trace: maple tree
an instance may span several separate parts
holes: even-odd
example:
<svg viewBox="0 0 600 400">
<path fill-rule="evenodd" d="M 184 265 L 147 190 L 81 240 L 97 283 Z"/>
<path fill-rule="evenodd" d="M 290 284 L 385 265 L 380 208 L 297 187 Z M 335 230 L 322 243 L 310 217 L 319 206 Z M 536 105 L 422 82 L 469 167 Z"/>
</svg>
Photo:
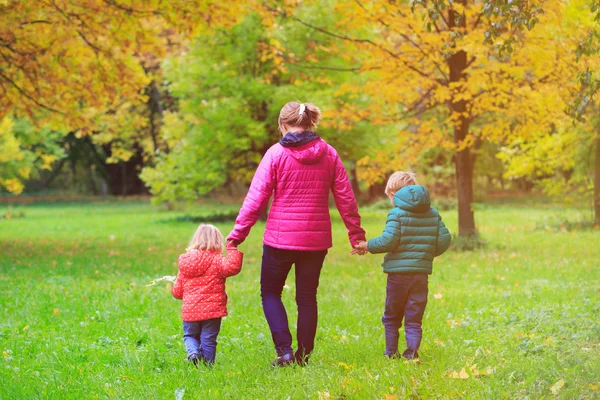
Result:
<svg viewBox="0 0 600 400">
<path fill-rule="evenodd" d="M 170 35 L 164 34 L 171 28 L 186 38 L 201 29 L 213 25 L 231 25 L 243 14 L 244 2 L 189 1 L 135 0 L 35 0 L 26 1 L 6 0 L 0 3 L 0 119 L 3 123 L 3 135 L 9 135 L 8 129 L 15 117 L 28 119 L 39 127 L 64 133 L 75 132 L 79 135 L 85 135 L 97 130 L 96 120 L 99 115 L 110 114 L 128 102 L 144 102 L 146 97 L 142 89 L 151 83 L 152 79 L 144 68 L 148 60 L 163 59 L 167 53 Z M 6 175 L 0 184 L 17 194 L 27 174 L 12 173 L 8 178 L 7 169 L 3 168 Z M 31 152 L 31 148 L 17 144 L 23 152 Z M 3 162 L 8 162 L 11 154 L 3 154 Z"/>
<path fill-rule="evenodd" d="M 472 209 L 474 161 L 483 142 L 502 143 L 516 136 L 527 139 L 533 132 L 544 131 L 556 121 L 564 120 L 565 101 L 553 91 L 574 76 L 576 68 L 560 55 L 573 43 L 558 40 L 557 31 L 572 30 L 580 12 L 587 4 L 583 1 L 539 1 L 540 9 L 514 9 L 516 14 L 521 16 L 523 23 L 507 29 L 506 20 L 512 21 L 500 8 L 488 7 L 491 2 L 459 0 L 451 1 L 437 0 L 406 3 L 391 1 L 338 1 L 337 6 L 340 21 L 333 27 L 316 26 L 274 6 L 266 6 L 267 12 L 288 17 L 314 29 L 336 38 L 343 44 L 343 52 L 373 78 L 364 84 L 347 83 L 339 94 L 342 99 L 368 95 L 372 99 L 365 110 L 374 124 L 392 124 L 400 120 L 408 121 L 408 127 L 399 133 L 399 145 L 362 162 L 374 179 L 378 168 L 368 168 L 374 158 L 379 165 L 382 159 L 400 159 L 404 166 L 415 165 L 419 155 L 425 150 L 437 147 L 454 152 L 460 235 L 471 235 L 477 233 Z M 349 120 L 359 121 L 361 115 L 347 113 Z M 565 26 L 564 19 L 570 19 L 570 26 Z"/>
</svg>

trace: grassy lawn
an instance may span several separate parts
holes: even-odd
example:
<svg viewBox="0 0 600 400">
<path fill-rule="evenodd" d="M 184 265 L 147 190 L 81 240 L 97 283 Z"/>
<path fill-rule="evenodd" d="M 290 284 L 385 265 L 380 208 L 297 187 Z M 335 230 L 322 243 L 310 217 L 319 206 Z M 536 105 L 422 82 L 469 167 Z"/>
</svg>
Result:
<svg viewBox="0 0 600 400">
<path fill-rule="evenodd" d="M 215 368 L 195 368 L 187 364 L 181 335 L 180 302 L 172 298 L 169 284 L 145 287 L 151 279 L 177 273 L 176 261 L 196 227 L 195 223 L 155 222 L 184 214 L 158 209 L 144 202 L 28 205 L 14 208 L 25 213 L 25 219 L 0 220 L 0 399 L 84 399 L 91 398 L 146 399 L 202 398 L 263 399 L 393 398 L 600 398 L 600 230 L 565 231 L 539 228 L 548 217 L 580 213 L 546 205 L 487 205 L 476 211 L 477 224 L 489 246 L 473 252 L 448 252 L 437 260 L 430 281 L 429 303 L 425 314 L 421 364 L 383 359 L 384 339 L 381 321 L 385 295 L 385 277 L 380 268 L 381 256 L 350 257 L 345 228 L 334 210 L 334 246 L 327 256 L 319 290 L 320 319 L 315 351 L 308 368 L 271 369 L 270 364 L 275 354 L 260 302 L 259 277 L 263 224 L 258 224 L 240 249 L 246 254 L 242 273 L 228 280 L 229 316 L 223 321 Z M 363 222 L 370 238 L 381 233 L 387 210 L 363 210 Z M 291 321 L 295 321 L 294 282 L 290 278 L 284 297 Z M 456 232 L 456 211 L 441 213 L 451 231 Z M 190 213 L 206 213 L 217 210 L 218 205 L 196 206 Z M 226 235 L 232 222 L 217 224 Z"/>
</svg>

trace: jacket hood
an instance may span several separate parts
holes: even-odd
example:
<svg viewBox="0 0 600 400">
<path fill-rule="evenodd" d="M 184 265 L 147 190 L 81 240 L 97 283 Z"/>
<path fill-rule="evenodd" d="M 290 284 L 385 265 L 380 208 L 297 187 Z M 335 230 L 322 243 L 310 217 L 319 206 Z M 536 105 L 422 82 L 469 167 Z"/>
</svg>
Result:
<svg viewBox="0 0 600 400">
<path fill-rule="evenodd" d="M 324 155 L 327 147 L 326 143 L 317 135 L 313 132 L 309 131 L 304 131 L 302 132 L 291 132 L 286 134 L 280 141 L 280 143 L 290 155 L 303 164 L 309 165 L 318 163 Z"/>
<path fill-rule="evenodd" d="M 199 249 L 194 249 L 180 256 L 179 261 L 179 272 L 187 278 L 192 278 L 199 277 L 205 274 L 205 273 L 211 265 L 218 253 Z"/>
<path fill-rule="evenodd" d="M 424 187 L 419 185 L 409 185 L 397 191 L 394 197 L 394 206 L 407 211 L 416 212 L 424 212 L 430 209 L 431 204 L 428 190 Z"/>
</svg>

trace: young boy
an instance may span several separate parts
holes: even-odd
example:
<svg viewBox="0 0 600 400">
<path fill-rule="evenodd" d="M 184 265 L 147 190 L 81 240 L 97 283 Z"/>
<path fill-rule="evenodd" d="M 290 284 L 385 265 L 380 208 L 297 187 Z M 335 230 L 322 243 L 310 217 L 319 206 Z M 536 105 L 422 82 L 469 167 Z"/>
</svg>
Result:
<svg viewBox="0 0 600 400">
<path fill-rule="evenodd" d="M 388 180 L 385 192 L 394 207 L 388 214 L 385 228 L 382 235 L 366 242 L 361 242 L 353 249 L 353 254 L 376 253 L 387 253 L 382 264 L 384 271 L 388 275 L 387 279 L 385 312 L 382 321 L 385 328 L 386 347 L 385 356 L 392 358 L 401 356 L 398 350 L 399 330 L 404 318 L 407 348 L 401 355 L 407 359 L 417 359 L 422 336 L 422 319 L 427 302 L 428 290 L 428 275 L 432 273 L 432 260 L 446 251 L 450 245 L 451 237 L 437 210 L 431 207 L 429 194 L 426 188 L 417 184 L 416 175 L 411 171 L 404 172 L 400 171 L 393 174 Z"/>
</svg>

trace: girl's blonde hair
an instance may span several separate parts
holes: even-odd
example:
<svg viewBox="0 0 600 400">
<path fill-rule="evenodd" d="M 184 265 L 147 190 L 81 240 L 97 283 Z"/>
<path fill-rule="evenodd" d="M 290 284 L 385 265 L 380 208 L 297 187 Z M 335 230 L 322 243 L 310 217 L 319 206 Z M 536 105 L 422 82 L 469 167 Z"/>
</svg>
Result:
<svg viewBox="0 0 600 400">
<path fill-rule="evenodd" d="M 278 122 L 280 130 L 284 131 L 284 125 L 292 127 L 300 127 L 306 130 L 316 130 L 316 129 L 321 118 L 321 110 L 315 105 L 311 103 L 301 103 L 294 101 L 287 103 L 280 111 Z"/>
<path fill-rule="evenodd" d="M 416 174 L 411 171 L 399 171 L 392 174 L 388 180 L 385 190 L 385 193 L 391 200 L 397 191 L 406 186 L 412 185 L 416 185 L 417 181 Z"/>
<path fill-rule="evenodd" d="M 219 229 L 212 225 L 208 224 L 200 224 L 189 243 L 186 251 L 190 251 L 194 249 L 222 252 L 224 250 L 223 241 L 223 237 Z"/>
</svg>

